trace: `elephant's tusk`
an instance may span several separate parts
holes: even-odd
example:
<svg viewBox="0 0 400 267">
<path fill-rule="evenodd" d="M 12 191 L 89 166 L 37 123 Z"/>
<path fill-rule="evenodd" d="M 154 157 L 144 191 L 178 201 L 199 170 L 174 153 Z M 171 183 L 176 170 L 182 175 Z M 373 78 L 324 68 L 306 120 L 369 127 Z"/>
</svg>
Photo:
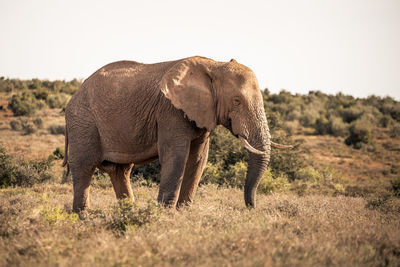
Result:
<svg viewBox="0 0 400 267">
<path fill-rule="evenodd" d="M 275 143 L 271 141 L 271 147 L 279 149 L 290 149 L 294 147 L 291 145 L 284 145 L 276 143 Z"/>
<path fill-rule="evenodd" d="M 258 150 L 251 146 L 246 139 L 241 136 L 239 136 L 239 138 L 242 143 L 247 150 L 252 153 L 260 155 L 265 154 L 265 152 Z"/>
</svg>

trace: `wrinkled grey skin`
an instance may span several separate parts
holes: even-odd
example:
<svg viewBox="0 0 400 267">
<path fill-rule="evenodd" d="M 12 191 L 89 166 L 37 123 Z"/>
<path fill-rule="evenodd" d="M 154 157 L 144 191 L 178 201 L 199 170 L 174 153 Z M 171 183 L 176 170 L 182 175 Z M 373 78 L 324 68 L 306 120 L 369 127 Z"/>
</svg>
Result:
<svg viewBox="0 0 400 267">
<path fill-rule="evenodd" d="M 218 125 L 223 125 L 239 138 L 249 151 L 249 160 L 244 193 L 246 205 L 254 207 L 257 187 L 267 167 L 270 157 L 271 142 L 261 94 L 256 77 L 250 69 L 234 60 L 227 62 L 218 62 L 202 57 L 193 57 L 175 61 L 152 64 L 143 64 L 132 61 L 124 61 L 112 63 L 103 67 L 90 76 L 71 99 L 66 108 L 66 156 L 64 162 L 72 172 L 74 192 L 73 210 L 77 212 L 86 209 L 89 204 L 89 187 L 94 169 L 99 168 L 110 175 L 117 198 L 129 197 L 133 198 L 129 177 L 133 164 L 144 164 L 159 158 L 162 168 L 158 201 L 172 207 L 192 201 L 208 157 L 209 141 L 210 132 Z M 278 144 L 271 143 L 281 149 Z"/>
</svg>

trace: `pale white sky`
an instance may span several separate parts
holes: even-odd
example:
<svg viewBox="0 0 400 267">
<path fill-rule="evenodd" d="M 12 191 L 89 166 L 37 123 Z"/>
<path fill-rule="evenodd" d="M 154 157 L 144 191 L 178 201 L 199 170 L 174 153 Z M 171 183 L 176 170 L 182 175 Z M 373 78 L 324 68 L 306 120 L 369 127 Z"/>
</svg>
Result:
<svg viewBox="0 0 400 267">
<path fill-rule="evenodd" d="M 86 78 L 98 68 L 110 62 L 124 59 L 152 63 L 199 55 L 222 61 L 228 61 L 233 58 L 253 69 L 259 80 L 260 87 L 276 92 L 283 88 L 292 92 L 306 93 L 310 90 L 320 90 L 327 93 L 342 92 L 362 97 L 372 94 L 383 96 L 388 95 L 400 100 L 400 0 L 345 0 L 263 1 L 174 0 L 170 1 L 72 0 L 65 1 L 53 0 L 0 0 L 0 76 L 27 79 L 33 78 L 56 79 Z"/>
</svg>

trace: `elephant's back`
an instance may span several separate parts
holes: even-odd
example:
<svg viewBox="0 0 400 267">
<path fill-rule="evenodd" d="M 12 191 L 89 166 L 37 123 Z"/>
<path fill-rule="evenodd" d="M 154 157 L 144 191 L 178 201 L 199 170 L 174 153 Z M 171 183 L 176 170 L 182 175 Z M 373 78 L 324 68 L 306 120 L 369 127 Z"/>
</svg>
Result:
<svg viewBox="0 0 400 267">
<path fill-rule="evenodd" d="M 91 98 L 96 98 L 96 95 L 102 97 L 106 94 L 111 94 L 115 96 L 122 95 L 125 97 L 129 94 L 138 94 L 137 90 L 141 91 L 145 90 L 149 91 L 154 89 L 170 66 L 176 63 L 176 61 L 166 62 L 151 64 L 145 64 L 134 61 L 129 61 L 125 60 L 111 63 L 104 66 L 99 69 L 84 81 L 83 87 L 87 89 L 88 93 Z"/>
<path fill-rule="evenodd" d="M 85 96 L 85 101 L 81 101 L 79 105 L 85 105 L 92 116 L 99 133 L 104 153 L 112 151 L 124 154 L 132 153 L 135 150 L 142 150 L 156 142 L 157 135 L 156 128 L 156 115 L 163 106 L 164 98 L 159 88 L 160 81 L 165 72 L 172 63 L 144 64 L 132 61 L 121 61 L 109 64 L 101 68 L 97 71 L 84 82 L 79 93 Z"/>
<path fill-rule="evenodd" d="M 98 76 L 106 78 L 121 78 L 126 77 L 133 76 L 141 71 L 146 64 L 141 63 L 134 61 L 129 61 L 125 60 L 123 61 L 119 61 L 108 64 L 102 67 L 93 74 L 89 79 L 93 76 L 93 78 L 98 78 Z"/>
</svg>

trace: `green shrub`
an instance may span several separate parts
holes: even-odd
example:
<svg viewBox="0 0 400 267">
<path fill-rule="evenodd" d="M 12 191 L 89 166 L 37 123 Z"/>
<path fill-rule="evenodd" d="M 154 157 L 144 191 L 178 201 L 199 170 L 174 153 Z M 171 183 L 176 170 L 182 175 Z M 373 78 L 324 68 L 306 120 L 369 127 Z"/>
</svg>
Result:
<svg viewBox="0 0 400 267">
<path fill-rule="evenodd" d="M 152 162 L 144 165 L 135 165 L 132 170 L 131 175 L 131 179 L 135 181 L 139 179 L 143 178 L 148 181 L 159 183 L 160 182 L 161 170 L 161 166 L 159 162 L 159 160 L 156 160 Z"/>
<path fill-rule="evenodd" d="M 330 127 L 330 123 L 328 119 L 324 116 L 322 116 L 318 118 L 315 123 L 315 127 L 317 134 L 324 135 L 329 134 L 331 131 Z"/>
<path fill-rule="evenodd" d="M 271 156 L 269 166 L 274 177 L 287 177 L 291 182 L 296 178 L 296 173 L 304 166 L 306 161 L 304 156 L 306 151 L 300 151 L 300 144 L 301 140 L 296 141 L 297 146 L 291 137 L 286 137 L 280 136 L 275 134 L 273 138 L 275 142 L 283 144 L 287 144 L 296 145 L 291 149 L 281 150 L 272 148 L 271 152 Z"/>
<path fill-rule="evenodd" d="M 389 134 L 391 138 L 395 138 L 399 136 L 400 136 L 400 124 L 396 123 L 398 124 L 392 126 L 389 131 Z"/>
<path fill-rule="evenodd" d="M 154 222 L 158 220 L 161 213 L 161 210 L 157 202 L 149 201 L 145 207 L 138 207 L 136 202 L 132 202 L 128 197 L 123 199 L 119 200 L 117 205 L 112 209 L 111 214 L 111 219 L 109 223 L 110 228 L 118 233 L 118 234 L 123 235 L 126 231 L 135 229 L 151 222 Z"/>
<path fill-rule="evenodd" d="M 390 181 L 392 188 L 392 190 L 397 197 L 400 197 L 400 176 Z"/>
<path fill-rule="evenodd" d="M 18 172 L 18 179 L 16 185 L 29 187 L 35 184 L 42 183 L 48 181 L 55 180 L 55 177 L 51 169 L 53 162 L 51 158 L 46 160 L 34 160 L 26 162 L 24 161 L 20 163 L 21 165 Z"/>
<path fill-rule="evenodd" d="M 27 123 L 27 124 L 23 126 L 23 134 L 25 135 L 29 135 L 34 133 L 37 132 L 37 129 L 35 125 L 31 123 Z"/>
<path fill-rule="evenodd" d="M 210 142 L 209 159 L 201 180 L 201 184 L 214 183 L 220 185 L 227 185 L 233 187 L 243 187 L 247 167 L 248 155 L 238 139 L 233 136 L 228 130 L 221 126 L 220 126 L 215 129 L 210 138 Z"/>
<path fill-rule="evenodd" d="M 19 131 L 23 131 L 23 135 L 28 135 L 37 132 L 37 128 L 35 124 L 30 122 L 25 118 L 18 118 L 18 119 L 10 121 L 10 125 L 12 130 Z"/>
<path fill-rule="evenodd" d="M 200 184 L 221 184 L 220 181 L 221 171 L 221 167 L 217 165 L 212 164 L 211 162 L 207 162 L 206 166 L 203 172 L 202 177 L 200 181 Z"/>
<path fill-rule="evenodd" d="M 379 110 L 384 114 L 390 115 L 392 118 L 398 122 L 400 122 L 400 102 L 395 101 L 393 98 L 389 97 L 382 98 L 379 104 Z"/>
<path fill-rule="evenodd" d="M 58 147 L 53 151 L 52 155 L 55 160 L 62 159 L 64 158 L 64 150 Z"/>
<path fill-rule="evenodd" d="M 78 214 L 74 213 L 68 213 L 64 210 L 58 207 L 51 206 L 49 197 L 47 195 L 43 195 L 41 198 L 42 205 L 39 206 L 40 214 L 45 221 L 49 224 L 52 225 L 64 222 L 76 223 L 79 219 Z"/>
<path fill-rule="evenodd" d="M 351 107 L 343 109 L 341 112 L 341 115 L 344 122 L 349 123 L 356 120 L 361 117 L 361 116 L 364 112 L 362 108 L 358 105 L 356 105 Z"/>
<path fill-rule="evenodd" d="M 225 169 L 229 169 L 230 165 L 235 165 L 238 161 L 248 162 L 248 155 L 245 148 L 241 144 L 238 138 L 236 138 L 225 128 L 219 125 L 215 130 L 210 137 L 209 160 L 212 164 L 221 164 L 221 167 Z"/>
<path fill-rule="evenodd" d="M 78 90 L 82 83 L 78 80 L 76 79 L 74 79 L 68 82 L 63 81 L 64 85 L 62 85 L 59 87 L 59 91 L 66 94 L 72 95 Z"/>
<path fill-rule="evenodd" d="M 12 130 L 16 131 L 20 131 L 22 130 L 24 125 L 26 125 L 28 121 L 27 120 L 26 118 L 19 118 L 15 120 L 11 120 L 10 122 L 10 126 Z"/>
<path fill-rule="evenodd" d="M 345 143 L 348 145 L 353 145 L 354 148 L 361 148 L 362 144 L 371 144 L 373 139 L 371 126 L 368 122 L 361 120 L 355 120 L 357 121 L 353 122 L 349 129 L 350 135 L 346 138 Z"/>
<path fill-rule="evenodd" d="M 32 161 L 15 160 L 14 158 L 7 154 L 4 148 L 0 147 L 0 187 L 19 186 L 23 186 L 28 187 L 38 183 L 56 179 L 55 178 L 51 170 L 51 168 L 53 163 L 52 159 L 42 160 L 30 160 Z"/>
<path fill-rule="evenodd" d="M 37 89 L 41 89 L 41 82 L 40 80 L 35 78 L 28 82 L 28 88 L 32 90 Z"/>
<path fill-rule="evenodd" d="M 300 169 L 296 174 L 296 179 L 303 180 L 301 181 L 306 181 L 314 183 L 318 183 L 323 181 L 324 179 L 323 175 L 317 170 L 316 170 L 311 166 L 307 166 L 307 167 Z"/>
<path fill-rule="evenodd" d="M 239 161 L 229 167 L 221 177 L 220 175 L 220 184 L 227 185 L 231 187 L 235 187 L 242 188 L 244 187 L 247 169 L 247 163 L 246 163 Z"/>
<path fill-rule="evenodd" d="M 51 94 L 47 96 L 46 101 L 47 105 L 51 108 L 64 108 L 69 100 L 70 98 L 70 96 L 64 93 L 59 93 L 57 94 Z"/>
<path fill-rule="evenodd" d="M 43 206 L 39 206 L 41 216 L 51 225 L 56 224 L 62 222 L 68 222 L 75 223 L 77 222 L 79 218 L 77 214 L 75 213 L 70 214 L 58 207 L 54 207 L 49 205 L 41 205 Z"/>
<path fill-rule="evenodd" d="M 244 185 L 247 168 L 247 156 L 242 158 L 237 161 L 232 161 L 232 154 L 230 159 L 229 154 L 224 156 L 217 153 L 213 156 L 221 157 L 220 161 L 215 160 L 214 163 L 211 159 L 207 164 L 201 180 L 201 184 L 207 184 L 212 183 L 220 185 L 225 185 L 242 188 Z M 268 186 L 278 186 L 278 184 L 284 184 L 286 179 L 294 180 L 297 172 L 303 166 L 305 161 L 304 156 L 300 151 L 297 145 L 294 149 L 288 150 L 280 150 L 272 149 L 271 156 L 269 167 L 270 167 L 267 173 L 271 173 L 272 178 L 267 177 L 265 181 L 260 183 L 265 183 L 265 187 L 264 192 L 268 192 Z M 284 138 L 276 138 L 277 142 L 293 144 L 290 138 Z M 275 179 L 274 181 L 270 180 Z"/>
<path fill-rule="evenodd" d="M 387 115 L 383 115 L 379 120 L 379 126 L 385 128 L 386 128 L 394 124 L 395 121 L 392 118 L 392 117 L 386 114 Z"/>
<path fill-rule="evenodd" d="M 33 124 L 39 129 L 42 129 L 43 127 L 43 120 L 39 117 L 33 120 Z"/>
<path fill-rule="evenodd" d="M 343 137 L 347 135 L 349 131 L 348 130 L 348 125 L 345 123 L 344 123 L 342 119 L 338 117 L 332 116 L 329 121 L 330 134 L 337 137 L 337 136 L 341 136 Z"/>
<path fill-rule="evenodd" d="M 60 134 L 65 135 L 65 125 L 50 125 L 48 129 L 50 133 L 54 135 L 58 135 Z"/>
<path fill-rule="evenodd" d="M 35 114 L 38 110 L 44 107 L 44 104 L 36 99 L 31 92 L 25 91 L 24 92 L 14 95 L 13 95 L 11 100 L 8 105 L 8 106 L 12 111 L 15 116 L 31 116 Z"/>
<path fill-rule="evenodd" d="M 18 166 L 15 161 L 11 156 L 7 154 L 5 149 L 4 148 L 0 146 L 0 187 L 2 188 L 7 187 L 13 185 L 15 185 L 18 178 L 17 175 Z"/>
<path fill-rule="evenodd" d="M 316 123 L 316 122 L 320 116 L 320 115 L 317 110 L 309 108 L 310 109 L 305 110 L 303 115 L 300 119 L 300 122 L 303 126 L 308 127 L 314 127 Z"/>
<path fill-rule="evenodd" d="M 288 190 L 290 188 L 290 184 L 286 176 L 273 177 L 273 176 L 271 171 L 269 167 L 268 169 L 261 180 L 259 185 L 258 188 L 258 192 L 266 194 L 275 193 L 276 193 Z"/>
<path fill-rule="evenodd" d="M 221 164 L 213 164 L 210 162 L 208 162 L 205 169 L 201 180 L 201 184 L 212 184 L 225 185 L 230 187 L 234 187 L 243 188 L 245 181 L 246 174 L 247 170 L 247 163 L 239 161 L 234 164 L 228 166 L 228 168 L 224 168 Z"/>
<path fill-rule="evenodd" d="M 37 90 L 33 93 L 36 99 L 41 100 L 46 100 L 48 96 L 49 95 L 48 90 L 44 89 L 39 89 Z"/>
<path fill-rule="evenodd" d="M 290 103 L 293 98 L 292 94 L 289 92 L 285 90 L 281 90 L 278 94 L 275 94 L 269 95 L 269 99 L 275 104 L 284 103 Z"/>
<path fill-rule="evenodd" d="M 0 77 L 0 92 L 6 92 L 6 93 L 10 92 L 15 88 L 14 84 L 11 83 L 9 79 L 5 79 L 4 77 Z"/>
</svg>

